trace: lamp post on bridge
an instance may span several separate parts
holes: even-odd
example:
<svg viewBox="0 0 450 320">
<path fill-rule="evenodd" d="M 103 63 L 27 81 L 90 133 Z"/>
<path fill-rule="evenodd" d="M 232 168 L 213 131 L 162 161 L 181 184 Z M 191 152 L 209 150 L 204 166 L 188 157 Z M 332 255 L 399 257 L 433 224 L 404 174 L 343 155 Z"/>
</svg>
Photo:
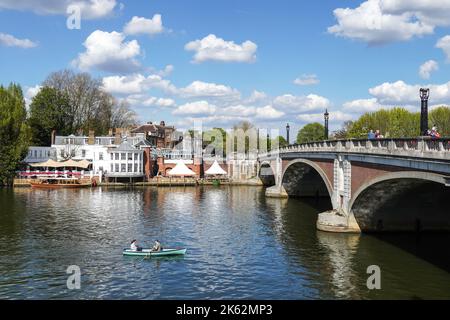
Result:
<svg viewBox="0 0 450 320">
<path fill-rule="evenodd" d="M 421 135 L 426 136 L 428 131 L 428 101 L 429 97 L 430 89 L 426 88 L 422 88 L 420 89 L 421 107 L 421 114 L 420 127 Z"/>
<path fill-rule="evenodd" d="M 327 110 L 327 108 L 324 114 L 325 126 L 325 132 L 324 134 L 325 140 L 328 140 L 329 136 L 329 128 L 328 130 L 329 122 L 329 114 Z"/>
<path fill-rule="evenodd" d="M 287 136 L 286 134 L 286 136 L 287 144 L 290 145 L 290 127 L 289 122 L 286 127 Z"/>
</svg>

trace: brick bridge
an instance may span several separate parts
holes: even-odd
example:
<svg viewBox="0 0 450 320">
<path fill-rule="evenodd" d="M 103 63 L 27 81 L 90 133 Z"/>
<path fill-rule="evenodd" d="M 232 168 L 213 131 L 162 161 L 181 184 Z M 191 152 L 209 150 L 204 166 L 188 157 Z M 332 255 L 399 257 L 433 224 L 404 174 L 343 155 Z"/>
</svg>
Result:
<svg viewBox="0 0 450 320">
<path fill-rule="evenodd" d="M 259 176 L 265 185 L 269 187 L 266 191 L 267 197 L 327 197 L 329 201 L 329 211 L 320 214 L 317 223 L 317 228 L 324 231 L 341 232 L 426 231 L 450 231 L 450 139 L 433 140 L 425 138 L 412 139 L 350 140 L 325 141 L 291 146 L 278 151 L 259 155 Z"/>
</svg>

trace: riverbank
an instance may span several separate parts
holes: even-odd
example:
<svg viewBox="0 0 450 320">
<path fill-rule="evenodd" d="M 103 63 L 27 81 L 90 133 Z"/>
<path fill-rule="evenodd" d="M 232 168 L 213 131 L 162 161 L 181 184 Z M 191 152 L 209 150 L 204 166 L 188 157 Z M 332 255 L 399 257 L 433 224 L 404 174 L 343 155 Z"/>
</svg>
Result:
<svg viewBox="0 0 450 320">
<path fill-rule="evenodd" d="M 190 186 L 219 185 L 242 186 L 263 186 L 262 180 L 258 178 L 248 179 L 211 179 L 213 180 L 186 178 L 172 178 L 158 177 L 145 182 L 124 183 L 114 182 L 107 182 L 97 183 L 98 186 L 154 186 L 158 187 L 177 186 Z M 15 188 L 26 188 L 31 187 L 30 179 L 15 179 L 13 186 Z"/>
</svg>

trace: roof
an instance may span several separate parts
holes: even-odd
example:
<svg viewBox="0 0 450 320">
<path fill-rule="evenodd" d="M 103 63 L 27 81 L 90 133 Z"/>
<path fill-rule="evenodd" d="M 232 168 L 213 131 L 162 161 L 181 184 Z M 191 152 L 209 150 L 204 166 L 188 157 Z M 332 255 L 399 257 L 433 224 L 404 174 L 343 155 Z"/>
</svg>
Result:
<svg viewBox="0 0 450 320">
<path fill-rule="evenodd" d="M 195 176 L 196 174 L 195 172 L 190 169 L 181 161 L 179 161 L 175 167 L 168 173 L 170 177 L 171 176 Z"/>
<path fill-rule="evenodd" d="M 128 141 L 124 141 L 114 150 L 123 151 L 131 151 L 136 150 L 135 146 L 134 146 L 130 143 Z"/>
<path fill-rule="evenodd" d="M 205 173 L 207 175 L 227 175 L 227 172 L 221 168 L 219 164 L 216 159 L 216 161 L 213 164 Z"/>
</svg>

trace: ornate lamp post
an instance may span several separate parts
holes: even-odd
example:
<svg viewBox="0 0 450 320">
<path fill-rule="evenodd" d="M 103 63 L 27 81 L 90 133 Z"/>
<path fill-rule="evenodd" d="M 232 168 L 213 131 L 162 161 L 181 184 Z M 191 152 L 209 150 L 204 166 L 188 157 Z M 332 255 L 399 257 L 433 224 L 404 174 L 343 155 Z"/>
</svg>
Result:
<svg viewBox="0 0 450 320">
<path fill-rule="evenodd" d="M 287 144 L 290 145 L 290 127 L 289 122 L 286 127 L 287 136 L 286 134 L 286 136 Z"/>
<path fill-rule="evenodd" d="M 422 88 L 420 89 L 421 107 L 421 113 L 420 130 L 422 135 L 427 135 L 428 127 L 428 102 L 430 89 L 426 88 Z"/>
<path fill-rule="evenodd" d="M 329 136 L 329 128 L 328 130 L 329 122 L 329 114 L 327 110 L 327 108 L 324 114 L 325 126 L 325 135 L 324 133 L 325 140 L 328 140 Z"/>
</svg>

